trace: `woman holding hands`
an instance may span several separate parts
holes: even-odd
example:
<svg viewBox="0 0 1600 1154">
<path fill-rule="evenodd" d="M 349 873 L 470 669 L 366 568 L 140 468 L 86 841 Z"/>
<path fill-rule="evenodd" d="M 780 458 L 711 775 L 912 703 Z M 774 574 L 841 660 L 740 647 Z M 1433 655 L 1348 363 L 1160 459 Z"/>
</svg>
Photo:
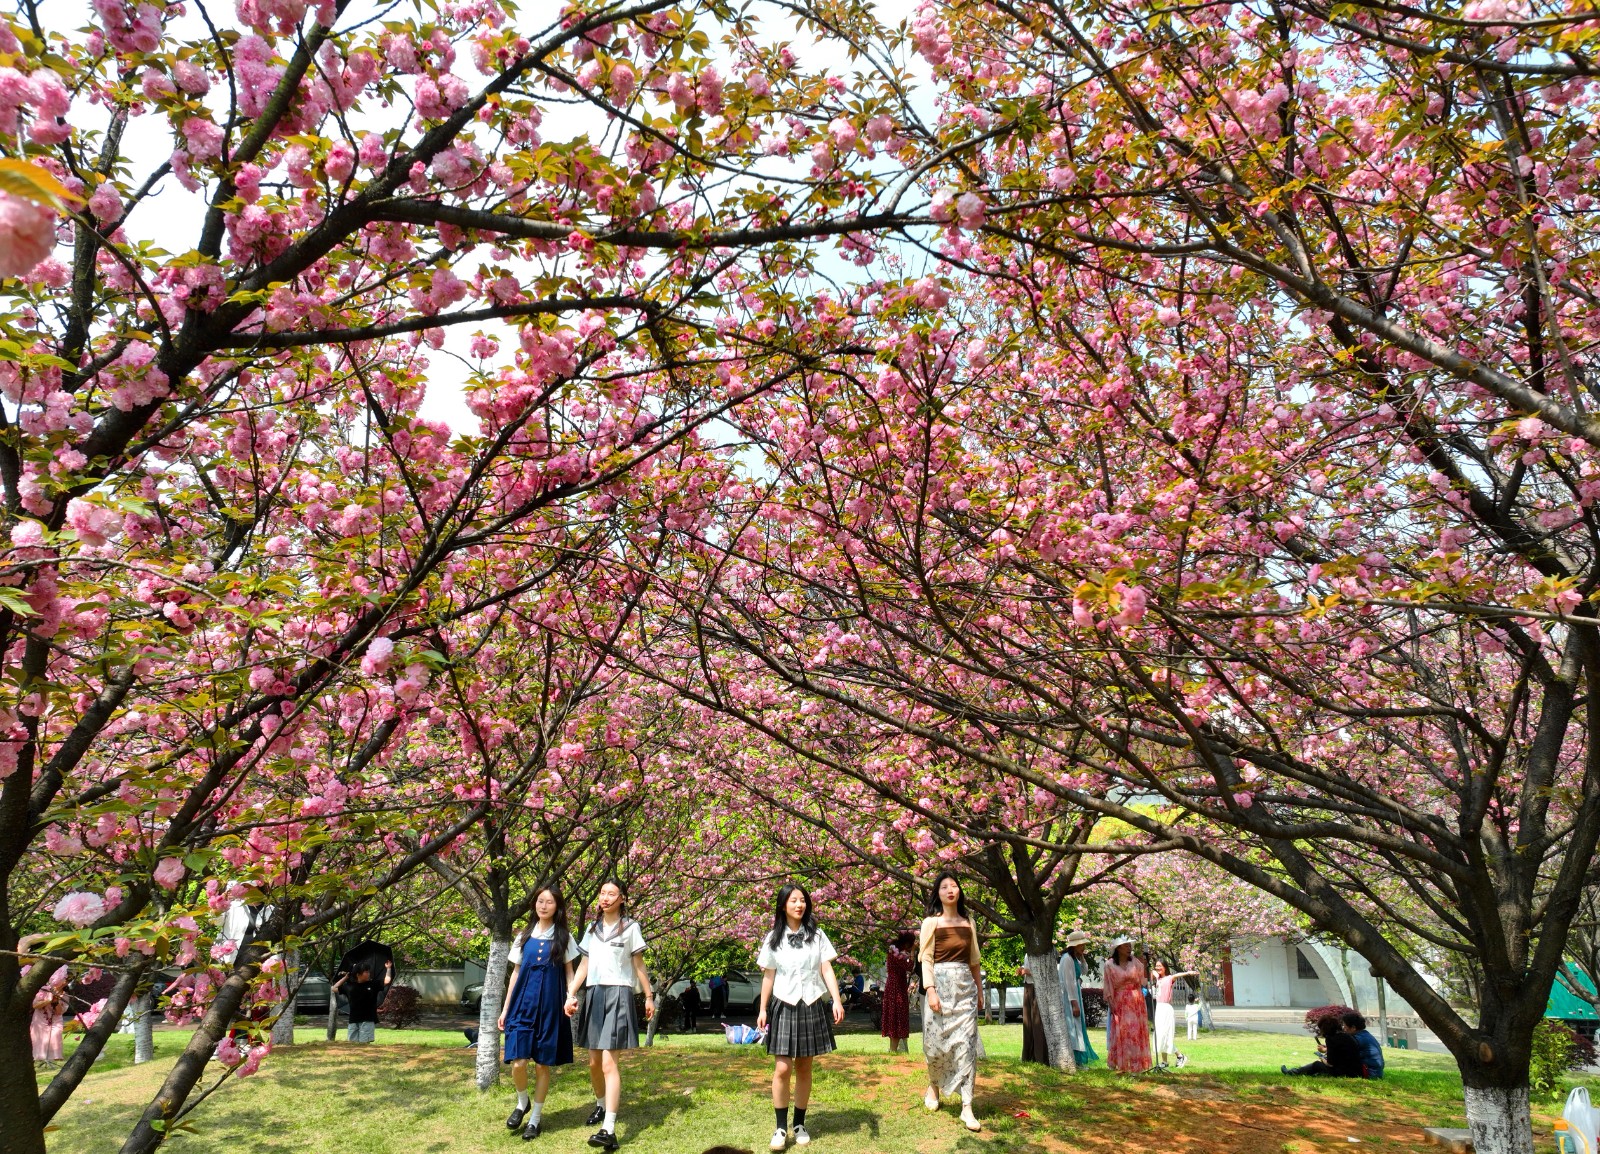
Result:
<svg viewBox="0 0 1600 1154">
<path fill-rule="evenodd" d="M 982 1129 L 972 1110 L 977 1060 L 983 1056 L 977 1021 L 981 977 L 979 943 L 976 928 L 967 911 L 960 883 L 952 873 L 938 875 L 919 936 L 919 955 L 925 991 L 922 1044 L 927 1065 L 929 1087 L 924 1099 L 928 1110 L 938 1110 L 941 1094 L 959 1094 L 962 1105 L 960 1120 L 970 1132 Z"/>
<path fill-rule="evenodd" d="M 582 956 L 569 983 L 565 1011 L 569 1018 L 579 1011 L 579 991 L 587 987 L 577 1041 L 588 1048 L 591 1084 L 597 1100 L 588 1124 L 601 1123 L 601 1129 L 588 1139 L 588 1145 L 605 1150 L 616 1150 L 615 1124 L 620 1102 L 620 1075 L 615 1052 L 638 1047 L 638 1030 L 632 998 L 636 981 L 645 994 L 645 1018 L 654 1016 L 655 1005 L 652 987 L 641 956 L 647 946 L 637 923 L 625 916 L 626 891 L 619 881 L 609 879 L 600 888 L 597 899 L 599 915 L 587 930 L 578 948 Z"/>
<path fill-rule="evenodd" d="M 838 955 L 825 933 L 816 926 L 810 896 L 803 886 L 792 884 L 781 887 L 776 898 L 772 930 L 763 940 L 757 963 L 763 972 L 757 1028 L 768 1028 L 765 1048 L 776 1058 L 771 1090 L 776 1126 L 769 1149 L 782 1152 L 789 1141 L 788 1118 L 792 1079 L 794 1108 L 793 1143 L 799 1147 L 811 1143 L 805 1122 L 812 1082 L 813 1058 L 835 1050 L 832 1027 L 843 1022 L 843 1005 L 831 961 Z M 831 997 L 831 1011 L 822 1004 L 823 995 Z"/>
<path fill-rule="evenodd" d="M 541 884 L 536 891 L 534 917 L 511 948 L 508 960 L 513 967 L 498 1024 L 505 1037 L 503 1061 L 510 1064 L 518 1101 L 505 1125 L 514 1132 L 520 1127 L 523 1140 L 536 1139 L 542 1132 L 542 1111 L 548 1094 L 553 1067 L 573 1063 L 572 1027 L 562 1008 L 579 952 L 570 935 L 565 901 L 554 884 Z M 528 1091 L 528 1065 L 531 1059 L 535 1067 L 534 1089 L 531 1100 Z"/>
</svg>

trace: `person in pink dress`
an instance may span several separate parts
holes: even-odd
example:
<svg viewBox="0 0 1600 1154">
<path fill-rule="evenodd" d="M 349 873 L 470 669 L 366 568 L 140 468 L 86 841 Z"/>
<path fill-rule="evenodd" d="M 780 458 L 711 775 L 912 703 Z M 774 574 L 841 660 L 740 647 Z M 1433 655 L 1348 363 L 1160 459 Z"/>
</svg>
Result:
<svg viewBox="0 0 1600 1154">
<path fill-rule="evenodd" d="M 1104 968 L 1104 989 L 1108 1012 L 1108 1067 L 1124 1073 L 1143 1073 L 1151 1068 L 1148 1018 L 1142 989 L 1147 980 L 1145 967 L 1133 954 L 1133 940 L 1125 935 L 1112 943 L 1112 953 Z"/>
<path fill-rule="evenodd" d="M 63 1057 L 64 1014 L 68 1004 L 65 989 L 69 975 L 67 968 L 61 967 L 34 998 L 30 1032 L 33 1059 L 37 1062 L 59 1062 Z"/>
</svg>

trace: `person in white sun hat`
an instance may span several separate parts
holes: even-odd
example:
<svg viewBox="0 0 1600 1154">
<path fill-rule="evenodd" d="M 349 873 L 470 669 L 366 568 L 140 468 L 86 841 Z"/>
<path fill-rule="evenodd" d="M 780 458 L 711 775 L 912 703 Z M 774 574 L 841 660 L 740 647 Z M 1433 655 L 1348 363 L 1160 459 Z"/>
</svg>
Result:
<svg viewBox="0 0 1600 1154">
<path fill-rule="evenodd" d="M 1107 1062 L 1110 1068 L 1125 1073 L 1143 1073 L 1151 1068 L 1149 1021 L 1142 990 L 1147 981 L 1147 974 L 1143 963 L 1133 955 L 1134 938 L 1124 935 L 1111 943 L 1111 955 L 1104 967 L 1104 989 L 1108 1012 Z"/>
<path fill-rule="evenodd" d="M 1058 965 L 1058 974 L 1068 1031 L 1068 1042 L 1074 1056 L 1075 1065 L 1081 1068 L 1099 1060 L 1089 1041 L 1087 1013 L 1083 1000 L 1082 985 L 1087 947 L 1092 937 L 1083 929 L 1074 929 L 1066 936 Z"/>
</svg>

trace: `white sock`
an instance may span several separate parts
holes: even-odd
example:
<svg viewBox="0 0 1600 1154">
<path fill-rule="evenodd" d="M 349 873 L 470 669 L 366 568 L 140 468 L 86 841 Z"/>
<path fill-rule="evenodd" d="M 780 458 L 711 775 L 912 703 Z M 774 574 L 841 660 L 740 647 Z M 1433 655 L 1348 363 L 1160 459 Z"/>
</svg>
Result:
<svg viewBox="0 0 1600 1154">
<path fill-rule="evenodd" d="M 597 1109 L 601 1109 L 603 1111 L 605 1107 L 605 1102 L 603 1098 L 597 1096 L 595 1103 Z"/>
<path fill-rule="evenodd" d="M 528 1118 L 529 1122 L 536 1124 L 541 1121 L 543 1102 L 533 1102 Z"/>
<path fill-rule="evenodd" d="M 525 1112 L 530 1108 L 530 1100 L 526 1091 L 517 1091 L 517 1107 Z"/>
<path fill-rule="evenodd" d="M 602 1127 L 606 1131 L 614 1133 L 616 1120 L 616 1112 L 612 1111 L 606 1111 Z"/>
</svg>

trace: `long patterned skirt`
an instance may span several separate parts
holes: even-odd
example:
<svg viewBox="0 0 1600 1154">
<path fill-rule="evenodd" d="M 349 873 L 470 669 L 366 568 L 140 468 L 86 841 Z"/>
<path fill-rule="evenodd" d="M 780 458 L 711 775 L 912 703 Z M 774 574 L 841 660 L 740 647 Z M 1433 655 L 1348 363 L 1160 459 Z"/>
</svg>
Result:
<svg viewBox="0 0 1600 1154">
<path fill-rule="evenodd" d="M 1114 1001 L 1108 1009 L 1108 1045 L 1107 1062 L 1111 1069 L 1126 1073 L 1141 1073 L 1151 1068 L 1149 1024 L 1143 997 L 1137 984 L 1117 989 L 1113 995 Z"/>
<path fill-rule="evenodd" d="M 935 986 L 941 1002 L 941 1012 L 935 1014 L 924 999 L 922 1043 L 930 1084 L 942 1094 L 961 1094 L 963 1101 L 970 1101 L 976 1074 L 976 1063 L 984 1055 L 978 1029 L 978 988 L 968 965 L 963 962 L 941 962 L 934 965 Z"/>
</svg>

